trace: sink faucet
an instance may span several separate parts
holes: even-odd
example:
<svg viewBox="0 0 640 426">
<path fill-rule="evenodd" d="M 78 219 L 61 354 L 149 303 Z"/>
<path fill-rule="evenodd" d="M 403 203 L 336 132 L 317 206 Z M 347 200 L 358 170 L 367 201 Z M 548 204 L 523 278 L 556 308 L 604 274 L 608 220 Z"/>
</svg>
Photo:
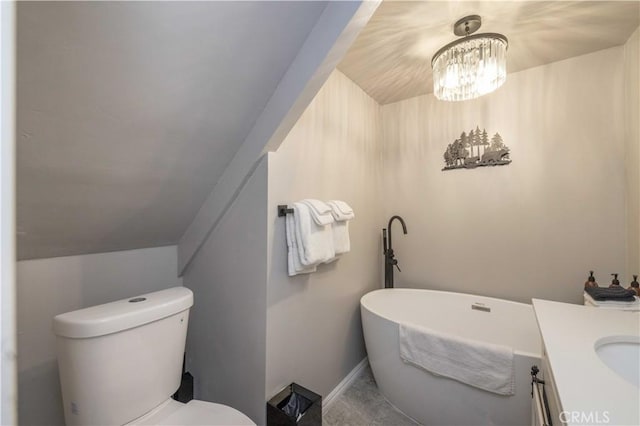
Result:
<svg viewBox="0 0 640 426">
<path fill-rule="evenodd" d="M 395 219 L 399 220 L 402 226 L 404 234 L 407 234 L 407 229 L 404 221 L 399 215 L 395 215 L 390 218 L 387 229 L 383 229 L 383 252 L 385 259 L 385 288 L 394 288 L 394 274 L 393 267 L 395 266 L 401 272 L 392 247 L 392 224 Z"/>
</svg>

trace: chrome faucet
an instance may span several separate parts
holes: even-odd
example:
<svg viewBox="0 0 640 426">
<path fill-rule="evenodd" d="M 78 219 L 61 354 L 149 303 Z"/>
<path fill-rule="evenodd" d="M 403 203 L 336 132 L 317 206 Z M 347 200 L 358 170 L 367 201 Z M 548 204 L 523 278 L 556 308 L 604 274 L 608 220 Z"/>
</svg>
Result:
<svg viewBox="0 0 640 426">
<path fill-rule="evenodd" d="M 399 215 L 395 215 L 390 218 L 387 229 L 383 229 L 383 252 L 385 260 L 385 288 L 394 288 L 394 273 L 393 269 L 394 265 L 400 273 L 401 271 L 396 258 L 392 247 L 392 224 L 395 219 L 399 220 L 402 226 L 404 235 L 407 235 L 407 229 L 404 221 Z"/>
</svg>

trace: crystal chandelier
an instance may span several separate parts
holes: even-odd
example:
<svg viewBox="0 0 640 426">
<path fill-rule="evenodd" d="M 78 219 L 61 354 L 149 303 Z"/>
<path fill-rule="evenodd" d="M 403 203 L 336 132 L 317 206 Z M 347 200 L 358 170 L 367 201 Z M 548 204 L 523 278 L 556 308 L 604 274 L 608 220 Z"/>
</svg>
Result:
<svg viewBox="0 0 640 426">
<path fill-rule="evenodd" d="M 495 33 L 486 33 L 471 35 L 481 27 L 481 17 L 477 15 L 471 15 L 461 19 L 454 24 L 454 35 L 466 36 L 442 47 L 432 58 L 434 93 L 438 99 L 448 101 L 459 101 L 473 99 L 492 92 L 501 86 L 506 79 L 506 51 L 508 47 L 508 41 L 504 35 Z"/>
</svg>

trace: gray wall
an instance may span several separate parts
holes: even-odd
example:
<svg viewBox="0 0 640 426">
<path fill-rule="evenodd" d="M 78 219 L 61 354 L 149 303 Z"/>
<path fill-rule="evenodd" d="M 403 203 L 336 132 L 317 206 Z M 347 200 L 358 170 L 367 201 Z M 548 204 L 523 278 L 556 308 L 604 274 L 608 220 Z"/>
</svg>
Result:
<svg viewBox="0 0 640 426">
<path fill-rule="evenodd" d="M 206 240 L 203 246 L 187 268 L 183 277 L 184 285 L 193 290 L 195 301 L 191 312 L 187 344 L 187 366 L 195 378 L 195 398 L 229 405 L 243 412 L 259 424 L 265 424 L 264 382 L 265 378 L 265 357 L 267 254 L 267 161 L 264 157 L 230 208 Z"/>
<path fill-rule="evenodd" d="M 377 203 L 383 196 L 379 191 L 381 165 L 379 140 L 380 128 L 378 104 L 338 70 L 334 72 L 276 152 L 269 155 L 269 277 L 267 299 L 267 341 L 266 396 L 270 397 L 290 382 L 295 381 L 325 396 L 366 356 L 360 323 L 359 300 L 363 294 L 380 286 L 379 262 L 381 217 Z M 288 277 L 284 219 L 276 216 L 277 204 L 288 204 L 304 198 L 341 199 L 353 206 L 356 216 L 350 223 L 351 251 L 332 264 L 319 266 L 314 274 Z"/>
<path fill-rule="evenodd" d="M 467 102 L 439 102 L 432 94 L 382 106 L 385 146 L 385 213 L 391 214 L 393 208 L 407 220 L 409 234 L 394 239 L 395 253 L 403 266 L 398 285 L 405 287 L 422 287 L 486 295 L 527 302 L 533 297 L 580 303 L 588 270 L 593 269 L 602 285 L 610 281 L 610 273 L 619 271 L 627 284 L 629 276 L 625 276 L 625 155 L 623 135 L 623 47 L 617 47 L 508 75 L 505 85 L 492 94 Z M 448 144 L 475 127 L 486 128 L 490 137 L 498 131 L 511 149 L 512 164 L 506 166 L 444 171 L 443 154 Z"/>
<path fill-rule="evenodd" d="M 282 92 L 281 85 L 328 5 L 324 1 L 275 1 L 43 2 L 16 2 L 17 14 L 17 208 L 19 220 L 18 259 L 44 258 L 176 244 L 242 145 L 274 95 Z M 350 19 L 358 5 L 352 3 L 329 8 Z M 327 37 L 317 48 L 332 45 L 336 38 Z M 322 21 L 319 29 L 339 30 Z M 289 92 L 297 98 L 300 90 L 288 85 Z M 326 48 L 313 51 L 317 56 L 326 54 Z"/>
<path fill-rule="evenodd" d="M 87 255 L 23 261 L 17 262 L 17 296 L 19 419 L 20 425 L 58 425 L 64 423 L 55 348 L 55 337 L 51 329 L 52 320 L 55 315 L 66 312 L 179 285 L 181 281 L 177 276 L 177 252 L 175 246 Z"/>
</svg>

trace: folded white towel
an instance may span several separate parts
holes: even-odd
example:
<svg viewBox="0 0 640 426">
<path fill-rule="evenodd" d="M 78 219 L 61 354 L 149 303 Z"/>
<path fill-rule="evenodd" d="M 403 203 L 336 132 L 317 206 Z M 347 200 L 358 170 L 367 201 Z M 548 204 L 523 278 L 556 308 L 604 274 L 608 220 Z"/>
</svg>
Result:
<svg viewBox="0 0 640 426">
<path fill-rule="evenodd" d="M 335 251 L 333 241 L 333 236 L 330 224 L 324 225 L 317 224 L 312 218 L 311 208 L 306 203 L 300 202 L 293 203 L 296 241 L 298 245 L 298 251 L 301 264 L 307 266 L 313 266 L 331 259 L 335 257 Z"/>
<path fill-rule="evenodd" d="M 354 219 L 355 215 L 352 208 L 345 202 L 340 200 L 331 200 L 327 202 L 327 203 L 331 209 L 331 212 L 336 221 L 341 221 Z"/>
<path fill-rule="evenodd" d="M 346 253 L 350 251 L 349 223 L 348 221 L 337 221 L 332 224 L 332 232 L 334 248 L 336 255 L 340 255 Z"/>
<path fill-rule="evenodd" d="M 630 311 L 640 311 L 640 299 L 638 296 L 634 296 L 635 301 L 631 302 L 623 302 L 612 300 L 602 301 L 598 301 L 592 298 L 588 293 L 584 292 L 584 300 L 586 306 L 590 306 L 602 308 L 614 309 Z"/>
<path fill-rule="evenodd" d="M 350 251 L 350 241 L 348 220 L 353 219 L 355 216 L 353 210 L 346 202 L 338 200 L 331 200 L 326 203 L 331 207 L 331 212 L 336 221 L 332 225 L 334 247 L 336 255 L 339 255 Z"/>
<path fill-rule="evenodd" d="M 286 237 L 288 252 L 288 275 L 293 276 L 299 274 L 308 274 L 316 271 L 316 265 L 307 266 L 303 265 L 300 260 L 300 256 L 298 244 L 296 238 L 294 214 L 289 214 L 285 216 Z"/>
<path fill-rule="evenodd" d="M 311 216 L 317 225 L 325 225 L 330 224 L 334 222 L 334 218 L 331 212 L 331 208 L 327 204 L 322 201 L 314 199 L 305 199 L 300 202 L 305 204 L 309 207 Z"/>
<path fill-rule="evenodd" d="M 409 324 L 399 324 L 399 335 L 400 357 L 406 362 L 422 368 L 435 374 L 447 377 L 484 390 L 502 395 L 513 395 L 515 391 L 515 374 L 513 350 L 509 347 L 481 342 L 462 338 Z"/>
</svg>

